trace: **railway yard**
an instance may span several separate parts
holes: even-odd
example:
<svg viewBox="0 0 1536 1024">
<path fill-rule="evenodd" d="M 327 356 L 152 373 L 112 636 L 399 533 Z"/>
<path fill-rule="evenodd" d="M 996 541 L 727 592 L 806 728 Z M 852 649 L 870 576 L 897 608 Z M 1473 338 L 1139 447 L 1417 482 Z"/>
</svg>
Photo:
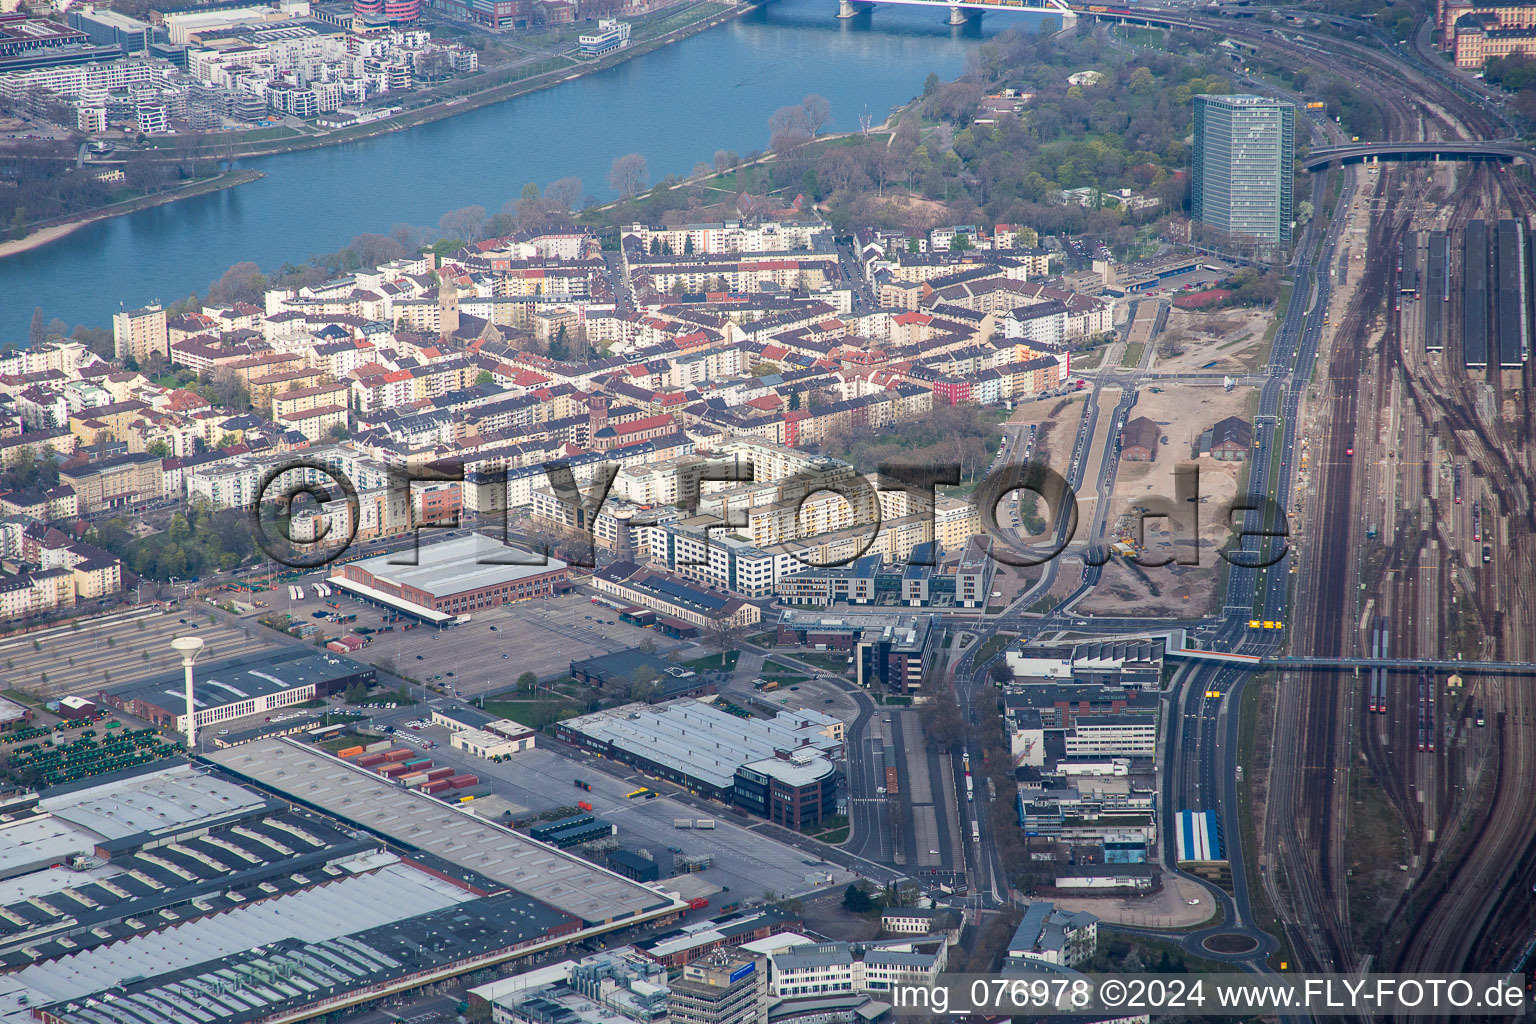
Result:
<svg viewBox="0 0 1536 1024">
<path fill-rule="evenodd" d="M 1313 428 L 1301 465 L 1313 488 L 1299 504 L 1299 587 L 1292 650 L 1316 655 L 1528 660 L 1536 627 L 1530 620 L 1531 539 L 1530 280 L 1530 183 L 1510 169 L 1480 164 L 1426 165 L 1380 163 L 1352 170 L 1356 190 L 1349 203 L 1327 336 L 1305 407 Z M 1293 951 L 1313 968 L 1354 969 L 1364 962 L 1391 963 L 1400 971 L 1514 966 L 1530 933 L 1536 726 L 1529 689 L 1498 677 L 1380 669 L 1352 676 L 1326 669 L 1282 676 L 1275 734 L 1300 738 L 1291 750 L 1277 744 L 1269 794 L 1273 814 L 1265 841 L 1271 895 L 1287 910 Z M 1389 824 L 1403 857 L 1386 900 L 1352 902 L 1358 878 L 1390 876 L 1360 861 L 1350 825 L 1364 787 L 1379 787 L 1392 809 Z M 1468 112 L 1444 116 L 1439 130 L 1473 135 L 1485 128 Z M 1388 103 L 1405 125 L 1414 117 L 1405 103 Z"/>
</svg>

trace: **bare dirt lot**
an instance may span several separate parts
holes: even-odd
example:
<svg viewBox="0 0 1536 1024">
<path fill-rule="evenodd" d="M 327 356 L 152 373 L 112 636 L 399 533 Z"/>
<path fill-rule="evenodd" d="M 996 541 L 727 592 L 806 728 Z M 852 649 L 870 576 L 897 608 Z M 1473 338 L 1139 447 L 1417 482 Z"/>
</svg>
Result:
<svg viewBox="0 0 1536 1024">
<path fill-rule="evenodd" d="M 1206 313 L 1173 309 L 1169 311 L 1164 331 L 1158 336 L 1155 369 L 1161 372 L 1200 372 L 1245 373 L 1255 369 L 1263 337 L 1273 319 L 1274 310 L 1224 310 Z"/>
<path fill-rule="evenodd" d="M 1044 431 L 1044 440 L 1037 442 L 1036 457 L 1059 471 L 1063 471 L 1070 459 L 1071 449 L 1082 414 L 1087 391 L 1078 394 L 1035 401 L 1026 401 L 1019 404 L 1007 422 L 1011 425 L 1035 425 L 1038 431 Z"/>
<path fill-rule="evenodd" d="M 1198 514 L 1199 549 L 1198 564 L 1142 568 L 1117 557 L 1105 566 L 1101 584 L 1078 607 L 1089 614 L 1187 614 L 1204 612 L 1220 577 L 1218 549 L 1231 533 L 1225 513 L 1235 496 L 1245 463 L 1195 458 L 1201 433 L 1226 416 L 1251 417 L 1252 390 L 1169 386 L 1161 394 L 1143 390 L 1134 412 L 1157 423 L 1168 443 L 1159 445 L 1153 462 L 1119 462 L 1109 520 L 1134 527 L 1137 506 L 1155 510 L 1162 498 L 1172 507 L 1183 508 L 1175 492 L 1175 470 L 1183 465 L 1197 472 L 1199 503 L 1191 506 Z M 1149 515 L 1144 521 L 1144 561 L 1155 562 L 1165 558 L 1189 560 L 1191 548 L 1187 525 Z M 1122 532 L 1111 528 L 1110 536 L 1122 536 Z"/>
</svg>

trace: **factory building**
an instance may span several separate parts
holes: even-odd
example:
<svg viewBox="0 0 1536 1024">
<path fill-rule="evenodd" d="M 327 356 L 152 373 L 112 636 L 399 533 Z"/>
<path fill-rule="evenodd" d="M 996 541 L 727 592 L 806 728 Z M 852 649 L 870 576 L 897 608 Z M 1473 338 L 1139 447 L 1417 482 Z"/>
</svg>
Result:
<svg viewBox="0 0 1536 1024">
<path fill-rule="evenodd" d="M 744 719 L 695 700 L 680 699 L 653 706 L 636 703 L 557 723 L 556 735 L 564 741 L 636 767 L 708 797 L 730 804 L 795 830 L 824 820 L 836 814 L 837 773 L 834 762 L 842 753 L 842 722 L 811 710 L 781 711 L 773 720 Z"/>
<path fill-rule="evenodd" d="M 186 1024 L 214 1020 L 238 1024 L 315 1019 L 599 935 L 679 918 L 686 902 L 385 779 L 296 741 L 269 739 L 214 753 L 204 763 L 161 762 L 9 799 L 0 808 L 8 823 L 0 854 L 0 958 L 0 1024 Z"/>
<path fill-rule="evenodd" d="M 301 704 L 340 692 L 357 683 L 370 684 L 377 678 L 374 668 L 333 653 L 304 648 L 287 648 L 197 666 L 194 677 L 195 718 L 198 729 Z M 115 709 L 180 733 L 187 729 L 184 674 L 180 668 L 102 692 L 99 700 Z"/>
</svg>

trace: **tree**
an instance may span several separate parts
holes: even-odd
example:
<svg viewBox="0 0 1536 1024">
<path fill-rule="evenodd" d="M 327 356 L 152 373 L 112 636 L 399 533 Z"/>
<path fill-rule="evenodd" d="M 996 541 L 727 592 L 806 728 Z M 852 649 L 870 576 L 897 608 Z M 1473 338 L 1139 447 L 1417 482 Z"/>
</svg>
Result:
<svg viewBox="0 0 1536 1024">
<path fill-rule="evenodd" d="M 535 691 L 537 683 L 537 677 L 535 673 L 531 671 L 524 671 L 517 677 L 516 684 L 519 691 L 520 692 L 531 696 Z"/>
<path fill-rule="evenodd" d="M 855 882 L 846 887 L 842 901 L 843 908 L 852 913 L 860 914 L 867 913 L 875 907 L 875 903 L 862 882 Z"/>
<path fill-rule="evenodd" d="M 481 369 L 476 375 L 475 384 L 479 386 L 489 385 L 494 383 L 494 376 L 490 371 Z"/>
<path fill-rule="evenodd" d="M 36 306 L 34 310 L 29 327 L 29 346 L 35 348 L 42 345 L 46 339 L 45 324 L 42 306 Z"/>
<path fill-rule="evenodd" d="M 805 125 L 812 136 L 818 135 L 830 118 L 830 102 L 824 97 L 814 92 L 805 96 L 801 103 Z"/>
<path fill-rule="evenodd" d="M 486 218 L 486 211 L 483 206 L 469 205 L 445 213 L 439 219 L 438 225 L 447 237 L 465 242 L 473 242 L 481 238 Z"/>
<path fill-rule="evenodd" d="M 735 153 L 721 148 L 714 153 L 713 163 L 716 173 L 722 174 L 728 170 L 740 160 Z"/>
<path fill-rule="evenodd" d="M 230 266 L 219 279 L 211 283 L 206 291 L 207 301 L 210 305 L 230 305 L 243 302 L 253 304 L 260 304 L 268 283 L 257 264 L 250 261 L 243 261 Z"/>
<path fill-rule="evenodd" d="M 648 174 L 648 166 L 644 157 L 636 152 L 617 157 L 612 163 L 607 177 L 608 183 L 623 199 L 631 199 L 645 189 Z"/>
<path fill-rule="evenodd" d="M 808 121 L 806 108 L 801 105 L 792 105 L 778 108 L 768 119 L 768 125 L 771 135 L 776 136 L 783 132 L 790 131 L 797 131 L 809 136 L 811 132 Z"/>
<path fill-rule="evenodd" d="M 628 697 L 630 701 L 639 702 L 647 702 L 658 694 L 661 690 L 659 673 L 651 667 L 643 665 L 635 670 L 631 677 L 628 690 Z"/>
<path fill-rule="evenodd" d="M 76 326 L 71 335 L 74 339 L 85 344 L 91 352 L 105 359 L 113 358 L 115 345 L 112 329 L 93 327 L 83 324 Z"/>
<path fill-rule="evenodd" d="M 366 684 L 360 681 L 346 688 L 344 695 L 344 702 L 352 704 L 359 704 L 363 702 L 367 699 L 368 691 Z"/>
<path fill-rule="evenodd" d="M 558 212 L 567 213 L 576 208 L 584 192 L 584 188 L 580 178 L 573 176 L 567 176 L 550 183 L 544 191 L 544 198 L 547 204 Z"/>
</svg>

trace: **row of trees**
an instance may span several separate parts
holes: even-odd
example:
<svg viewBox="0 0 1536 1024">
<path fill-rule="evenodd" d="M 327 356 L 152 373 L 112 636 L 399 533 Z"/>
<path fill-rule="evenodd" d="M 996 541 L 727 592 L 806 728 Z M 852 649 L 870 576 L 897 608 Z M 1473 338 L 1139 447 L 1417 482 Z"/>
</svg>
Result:
<svg viewBox="0 0 1536 1024">
<path fill-rule="evenodd" d="M 178 159 L 174 151 L 166 157 L 129 152 L 119 164 L 125 179 L 111 184 L 97 179 L 99 167 L 78 167 L 74 146 L 48 141 L 8 141 L 0 152 L 0 218 L 0 237 L 20 238 L 26 234 L 29 224 L 85 212 L 115 201 L 158 192 L 184 181 L 213 175 L 218 169 L 216 161 L 187 154 L 185 159 Z"/>
<path fill-rule="evenodd" d="M 1520 114 L 1528 119 L 1536 119 L 1536 58 L 1520 54 L 1512 54 L 1506 57 L 1492 59 L 1486 62 L 1484 69 L 1485 80 L 1515 94 L 1513 105 Z"/>
<path fill-rule="evenodd" d="M 934 466 L 959 465 L 961 484 L 974 482 L 990 463 L 1001 433 L 979 406 L 936 404 L 931 413 L 919 419 L 900 422 L 880 429 L 866 428 L 854 429 L 828 438 L 820 450 L 851 462 L 862 472 L 876 472 L 882 463 Z"/>
<path fill-rule="evenodd" d="M 122 558 L 126 566 L 137 575 L 165 583 L 173 577 L 183 579 L 235 568 L 257 553 L 252 537 L 247 513 L 237 509 L 215 510 L 195 499 L 184 513 L 174 513 L 165 532 L 137 538 L 122 519 L 113 519 L 95 526 L 87 534 L 88 541 Z"/>
</svg>

